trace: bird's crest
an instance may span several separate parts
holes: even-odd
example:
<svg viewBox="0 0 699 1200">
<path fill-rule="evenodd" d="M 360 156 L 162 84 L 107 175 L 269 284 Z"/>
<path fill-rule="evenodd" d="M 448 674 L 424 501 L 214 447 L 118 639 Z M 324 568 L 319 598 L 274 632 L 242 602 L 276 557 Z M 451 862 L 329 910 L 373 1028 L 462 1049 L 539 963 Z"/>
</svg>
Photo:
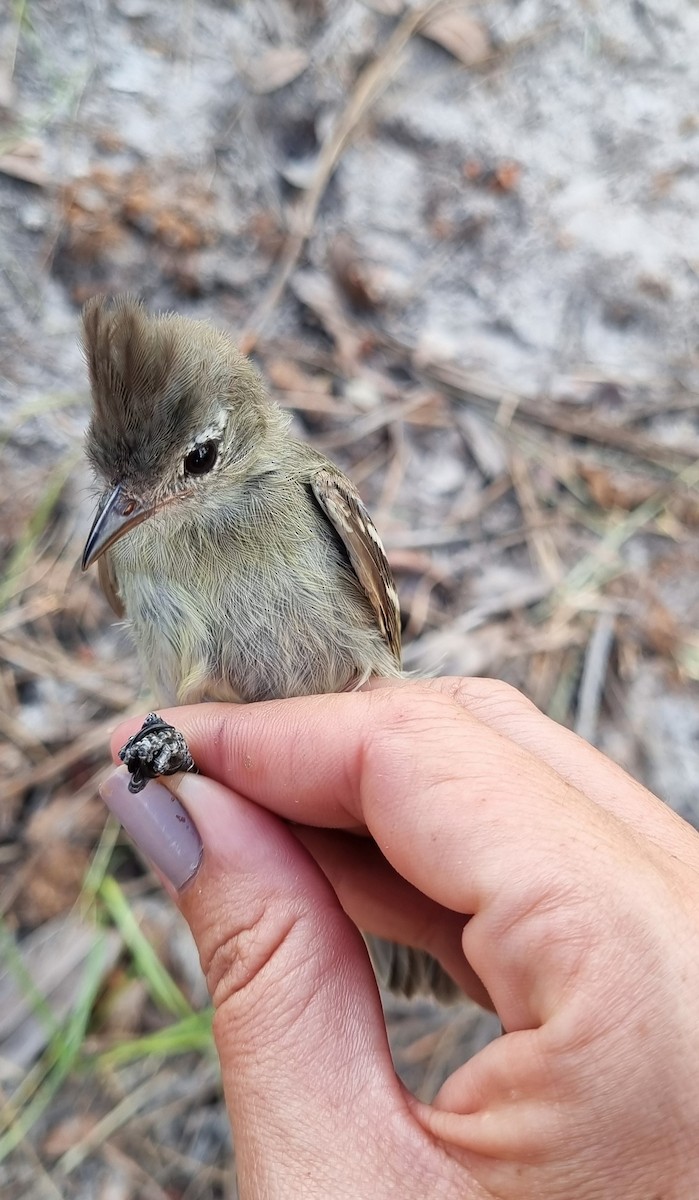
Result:
<svg viewBox="0 0 699 1200">
<path fill-rule="evenodd" d="M 164 463 L 178 456 L 200 423 L 239 400 L 260 404 L 263 395 L 256 372 L 225 334 L 204 323 L 169 314 L 150 315 L 139 300 L 126 295 L 110 300 L 95 296 L 83 308 L 83 346 L 88 366 L 93 404 L 92 417 L 87 439 L 87 452 L 97 472 L 108 479 L 146 478 L 162 473 Z"/>
</svg>

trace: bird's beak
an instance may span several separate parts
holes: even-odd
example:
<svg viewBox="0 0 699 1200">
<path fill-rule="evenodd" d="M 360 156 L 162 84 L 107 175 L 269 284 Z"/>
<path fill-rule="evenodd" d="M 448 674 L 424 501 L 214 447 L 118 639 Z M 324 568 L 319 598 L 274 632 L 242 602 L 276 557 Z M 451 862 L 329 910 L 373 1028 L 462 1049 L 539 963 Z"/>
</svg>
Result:
<svg viewBox="0 0 699 1200">
<path fill-rule="evenodd" d="M 86 570 L 111 546 L 121 537 L 152 514 L 154 507 L 143 505 L 125 493 L 121 485 L 117 485 L 100 506 L 85 544 L 82 560 L 82 571 Z"/>
</svg>

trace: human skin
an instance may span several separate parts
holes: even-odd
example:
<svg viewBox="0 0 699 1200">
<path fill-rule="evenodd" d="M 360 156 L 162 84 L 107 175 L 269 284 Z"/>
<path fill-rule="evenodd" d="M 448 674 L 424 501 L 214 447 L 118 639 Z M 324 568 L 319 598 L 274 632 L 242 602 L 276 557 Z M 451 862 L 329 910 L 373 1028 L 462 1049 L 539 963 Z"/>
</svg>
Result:
<svg viewBox="0 0 699 1200">
<path fill-rule="evenodd" d="M 241 1198 L 490 1198 L 500 1200 L 689 1200 L 699 1195 L 699 835 L 651 794 L 589 745 L 545 717 L 513 688 L 491 680 L 453 679 L 382 684 L 362 692 L 242 706 L 199 705 L 162 714 L 183 732 L 202 774 L 175 777 L 145 790 L 167 786 L 181 801 L 204 843 L 200 866 L 179 891 L 168 885 L 193 932 L 216 1011 L 214 1029 L 235 1143 Z M 496 1009 L 506 1033 L 453 1073 L 431 1104 L 416 1101 L 395 1076 L 374 976 L 357 927 L 431 950 L 475 999 Z M 131 815 L 143 799 L 126 798 L 123 774 L 106 785 L 106 800 L 139 840 Z M 115 752 L 141 722 L 123 724 L 113 737 Z"/>
</svg>

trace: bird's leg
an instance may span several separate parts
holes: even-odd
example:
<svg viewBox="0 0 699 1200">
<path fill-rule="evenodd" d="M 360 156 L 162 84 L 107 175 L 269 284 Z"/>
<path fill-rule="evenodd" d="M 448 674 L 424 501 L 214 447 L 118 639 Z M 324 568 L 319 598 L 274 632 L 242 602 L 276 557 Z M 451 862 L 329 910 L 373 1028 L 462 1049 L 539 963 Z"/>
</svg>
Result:
<svg viewBox="0 0 699 1200">
<path fill-rule="evenodd" d="M 130 773 L 129 792 L 138 794 L 150 779 L 182 772 L 198 772 L 183 735 L 155 713 L 149 713 L 140 728 L 127 742 L 118 755 Z"/>
</svg>

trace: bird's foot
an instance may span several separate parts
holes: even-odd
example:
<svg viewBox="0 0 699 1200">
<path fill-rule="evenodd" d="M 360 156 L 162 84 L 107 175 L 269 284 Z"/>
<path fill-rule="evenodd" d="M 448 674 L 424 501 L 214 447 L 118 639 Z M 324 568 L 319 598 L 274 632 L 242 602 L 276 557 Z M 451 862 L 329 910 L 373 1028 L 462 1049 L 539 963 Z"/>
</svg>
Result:
<svg viewBox="0 0 699 1200">
<path fill-rule="evenodd" d="M 118 754 L 130 773 L 129 792 L 139 794 L 149 780 L 181 772 L 198 772 L 183 735 L 155 713 L 149 713 L 140 728 L 127 742 Z"/>
</svg>

